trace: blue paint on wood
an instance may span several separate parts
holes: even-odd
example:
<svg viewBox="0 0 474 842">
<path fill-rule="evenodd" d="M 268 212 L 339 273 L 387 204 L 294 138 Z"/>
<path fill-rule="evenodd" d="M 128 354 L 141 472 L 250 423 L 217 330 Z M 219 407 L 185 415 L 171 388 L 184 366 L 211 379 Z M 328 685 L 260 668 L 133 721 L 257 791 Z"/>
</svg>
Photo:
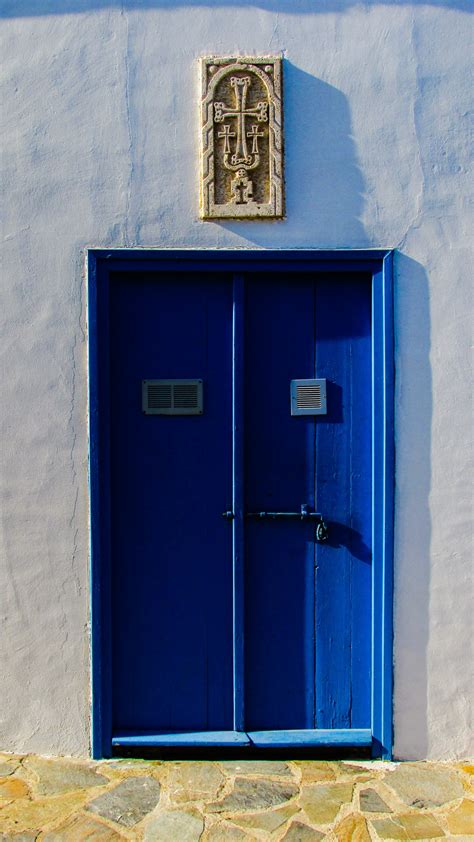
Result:
<svg viewBox="0 0 474 842">
<path fill-rule="evenodd" d="M 316 286 L 316 376 L 327 378 L 328 413 L 317 420 L 316 443 L 317 507 L 330 527 L 327 543 L 317 545 L 316 594 L 316 630 L 317 726 L 323 728 L 370 728 L 371 628 L 372 501 L 371 496 L 371 277 L 362 275 L 357 277 L 320 278 Z"/>
<path fill-rule="evenodd" d="M 287 748 L 312 747 L 370 747 L 372 743 L 372 734 L 370 729 L 305 729 L 299 730 L 255 731 L 249 731 L 248 736 L 252 744 L 257 747 Z"/>
<path fill-rule="evenodd" d="M 374 433 L 373 440 L 373 527 L 374 561 L 373 572 L 372 647 L 372 729 L 374 737 L 374 755 L 390 759 L 392 754 L 393 620 L 393 545 L 394 493 L 394 397 L 393 310 L 393 257 L 389 253 L 373 276 L 372 297 L 373 339 L 372 346 L 372 366 L 373 416 Z"/>
<path fill-rule="evenodd" d="M 109 404 L 107 399 L 109 387 L 109 361 L 108 320 L 109 288 L 107 271 L 92 258 L 89 265 L 88 282 L 89 376 L 89 428 L 90 450 L 89 478 L 91 501 L 91 591 L 93 703 L 92 710 L 92 753 L 95 758 L 110 756 L 112 728 L 111 709 L 111 637 L 110 633 L 111 613 L 110 586 L 110 452 L 109 427 Z"/>
<path fill-rule="evenodd" d="M 110 399 L 109 371 L 110 349 L 108 296 L 118 280 L 114 272 L 132 271 L 131 284 L 139 287 L 147 277 L 175 282 L 186 275 L 196 281 L 196 273 L 205 272 L 208 280 L 222 281 L 222 273 L 268 272 L 276 279 L 283 274 L 343 273 L 354 281 L 362 271 L 372 276 L 373 312 L 372 356 L 373 360 L 373 528 L 374 555 L 373 566 L 373 588 L 372 729 L 374 737 L 374 754 L 389 757 L 391 751 L 392 653 L 393 481 L 393 353 L 391 253 L 379 250 L 338 252 L 310 251 L 245 252 L 232 250 L 215 252 L 140 250 L 89 251 L 90 475 L 91 509 L 91 564 L 93 719 L 93 752 L 96 757 L 110 755 L 112 742 L 112 728 L 118 728 L 116 693 L 112 693 L 111 650 L 118 647 L 112 619 L 112 605 L 117 618 L 117 607 L 111 597 L 110 584 L 116 572 L 110 546 L 110 480 L 109 431 L 116 404 L 114 400 L 109 415 Z M 231 727 L 238 695 L 235 667 L 237 650 L 228 639 L 224 646 L 231 656 L 224 658 L 217 682 L 224 676 L 226 703 L 219 709 L 214 697 L 207 706 L 205 733 L 223 731 L 219 718 L 224 710 Z M 162 723 L 154 721 L 149 731 L 201 731 L 202 722 L 183 723 L 181 715 L 193 709 L 194 700 L 172 709 L 179 721 Z M 162 673 L 160 660 L 147 654 L 148 666 L 141 669 L 156 691 L 166 691 L 166 669 Z M 124 330 L 116 332 L 114 351 L 130 342 L 130 334 L 136 336 L 137 324 L 130 326 L 131 315 L 122 304 Z M 219 513 L 236 503 L 235 486 L 219 509 Z M 132 732 L 140 730 L 140 719 L 132 702 L 129 710 L 133 719 Z M 137 685 L 140 694 L 143 685 L 123 681 L 122 687 L 131 695 Z M 227 324 L 230 348 L 232 316 L 227 319 L 216 313 L 217 320 Z M 321 724 L 305 719 L 303 730 L 310 740 L 311 725 Z M 154 319 L 150 307 L 144 328 L 150 332 Z M 227 599 L 232 605 L 232 579 L 230 575 L 227 584 Z M 130 591 L 122 607 L 125 616 L 130 605 Z M 133 667 L 132 645 L 124 648 Z M 354 716 L 357 704 L 352 701 L 353 724 L 361 724 Z M 213 592 L 214 603 L 222 584 L 222 579 Z M 231 532 L 228 523 L 221 519 L 227 535 Z M 135 554 L 130 562 L 139 573 Z M 146 659 L 135 646 L 135 656 Z M 132 600 L 132 617 L 138 611 Z M 232 439 L 232 427 L 229 423 L 229 444 Z M 115 720 L 112 727 L 112 696 Z M 115 667 L 114 686 L 116 690 L 117 671 Z M 342 729 L 331 729 L 335 736 Z M 354 613 L 351 620 L 353 633 Z"/>
<path fill-rule="evenodd" d="M 232 285 L 230 277 L 211 278 L 187 274 L 150 276 L 122 273 L 113 277 L 110 292 L 110 390 L 112 581 L 112 668 L 113 730 L 225 730 L 233 728 L 232 664 L 232 532 L 220 514 L 232 501 L 231 329 Z M 202 416 L 144 416 L 141 407 L 141 379 L 171 378 L 198 377 L 204 380 L 204 412 Z"/>
<path fill-rule="evenodd" d="M 290 380 L 314 376 L 314 283 L 311 277 L 265 275 L 248 275 L 246 283 L 246 317 L 245 414 L 246 442 L 245 494 L 247 511 L 296 511 L 306 502 L 314 510 L 314 419 L 308 416 L 292 417 L 290 410 Z M 246 729 L 314 728 L 315 685 L 314 680 L 314 525 L 300 520 L 248 519 L 246 525 L 245 636 Z"/>
<path fill-rule="evenodd" d="M 229 272 L 241 274 L 242 272 L 257 271 L 276 273 L 294 271 L 301 273 L 318 271 L 326 273 L 353 272 L 376 272 L 389 252 L 380 249 L 358 250 L 307 250 L 303 249 L 277 250 L 253 250 L 231 249 L 208 250 L 180 249 L 126 249 L 94 250 L 92 253 L 97 260 L 107 266 L 108 271 L 129 271 L 131 265 L 142 272 L 171 271 Z"/>
<path fill-rule="evenodd" d="M 232 397 L 232 433 L 233 513 L 232 529 L 233 533 L 233 660 L 234 698 L 233 721 L 235 730 L 243 732 L 245 719 L 244 706 L 244 569 L 245 560 L 244 547 L 244 372 L 244 280 L 242 275 L 236 274 L 233 280 Z"/>
<path fill-rule="evenodd" d="M 176 746 L 187 747 L 215 747 L 250 746 L 250 741 L 246 733 L 230 730 L 225 731 L 180 732 L 146 733 L 117 733 L 112 740 L 113 746 L 118 747 L 172 747 Z"/>
<path fill-rule="evenodd" d="M 92 700 L 91 745 L 93 757 L 102 757 L 104 749 L 103 730 L 103 712 L 102 707 L 107 694 L 106 690 L 102 685 L 103 639 L 102 624 L 101 588 L 103 580 L 100 569 L 95 569 L 95 564 L 101 560 L 100 546 L 101 524 L 100 510 L 101 506 L 100 483 L 101 469 L 99 449 L 99 374 L 100 364 L 98 350 L 99 327 L 98 294 L 96 260 L 91 256 L 88 267 L 88 320 L 89 342 L 88 352 L 89 378 L 89 490 L 91 509 L 90 555 L 93 562 L 90 569 L 90 584 L 92 629 L 91 670 L 93 689 Z"/>
</svg>

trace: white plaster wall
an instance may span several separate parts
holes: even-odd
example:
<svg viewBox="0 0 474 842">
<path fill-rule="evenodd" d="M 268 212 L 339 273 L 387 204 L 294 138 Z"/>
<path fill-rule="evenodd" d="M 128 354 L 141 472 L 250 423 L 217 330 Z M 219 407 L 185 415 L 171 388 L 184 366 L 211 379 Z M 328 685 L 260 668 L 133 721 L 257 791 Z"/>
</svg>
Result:
<svg viewBox="0 0 474 842">
<path fill-rule="evenodd" d="M 2 292 L 2 579 L 0 585 L 2 658 L 1 749 L 85 755 L 89 750 L 89 633 L 86 322 L 82 254 L 84 246 L 303 247 L 396 247 L 396 361 L 395 728 L 395 752 L 401 758 L 452 758 L 474 754 L 470 738 L 469 699 L 472 688 L 472 578 L 469 514 L 469 327 L 470 293 L 467 112 L 469 108 L 468 66 L 473 29 L 466 1 L 356 3 L 348 0 L 127 0 L 121 5 L 108 0 L 6 0 L 1 15 L 3 70 L 2 96 L 4 206 Z M 202 223 L 198 218 L 198 57 L 205 54 L 280 53 L 286 57 L 285 78 L 287 221 Z"/>
</svg>

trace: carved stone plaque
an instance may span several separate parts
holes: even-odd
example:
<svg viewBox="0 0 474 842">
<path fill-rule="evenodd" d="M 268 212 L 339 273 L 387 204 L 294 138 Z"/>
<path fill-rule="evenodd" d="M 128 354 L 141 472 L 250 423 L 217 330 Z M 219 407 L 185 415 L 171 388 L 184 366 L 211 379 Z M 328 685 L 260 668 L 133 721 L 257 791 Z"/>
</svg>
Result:
<svg viewBox="0 0 474 842">
<path fill-rule="evenodd" d="M 281 218 L 283 214 L 283 172 L 281 59 L 273 57 L 254 58 L 239 57 L 235 58 L 203 58 L 202 63 L 202 157 L 201 214 L 203 218 Z"/>
</svg>

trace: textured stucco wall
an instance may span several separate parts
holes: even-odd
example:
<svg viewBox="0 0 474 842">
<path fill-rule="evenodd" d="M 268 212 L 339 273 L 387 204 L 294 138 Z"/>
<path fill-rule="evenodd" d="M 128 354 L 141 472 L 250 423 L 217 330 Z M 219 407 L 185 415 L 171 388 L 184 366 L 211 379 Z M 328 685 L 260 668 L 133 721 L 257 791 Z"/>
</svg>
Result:
<svg viewBox="0 0 474 842">
<path fill-rule="evenodd" d="M 396 247 L 396 353 L 395 734 L 395 753 L 402 758 L 444 758 L 474 754 L 469 738 L 469 699 L 472 644 L 469 502 L 469 288 L 467 172 L 468 62 L 473 29 L 467 2 L 448 0 L 354 4 L 351 0 L 126 0 L 122 5 L 104 0 L 10 0 L 2 5 L 3 59 L 2 115 L 6 130 L 2 158 L 7 199 L 3 227 L 2 321 L 2 579 L 0 584 L 2 665 L 0 746 L 7 750 L 86 754 L 89 749 L 89 633 L 86 320 L 82 252 L 85 246 L 302 247 Z M 198 57 L 205 54 L 280 53 L 285 57 L 287 221 L 274 223 L 204 223 L 198 220 Z"/>
</svg>

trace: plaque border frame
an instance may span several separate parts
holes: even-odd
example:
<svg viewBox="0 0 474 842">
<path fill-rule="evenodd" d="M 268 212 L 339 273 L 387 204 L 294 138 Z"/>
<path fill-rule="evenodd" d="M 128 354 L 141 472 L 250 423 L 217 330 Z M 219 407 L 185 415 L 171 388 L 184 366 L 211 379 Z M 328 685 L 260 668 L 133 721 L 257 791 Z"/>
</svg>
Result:
<svg viewBox="0 0 474 842">
<path fill-rule="evenodd" d="M 200 59 L 201 71 L 201 147 L 200 202 L 200 216 L 203 220 L 214 219 L 283 219 L 285 215 L 284 188 L 283 108 L 282 58 L 278 56 L 236 56 L 225 57 L 207 56 Z M 269 102 L 270 201 L 263 204 L 253 203 L 243 205 L 216 203 L 214 199 L 214 169 L 215 163 L 213 106 L 214 102 L 214 90 L 223 77 L 232 71 L 240 71 L 248 68 L 259 76 L 267 89 Z M 273 65 L 273 81 L 261 66 Z M 212 66 L 218 67 L 214 75 L 209 81 L 208 70 Z"/>
</svg>

